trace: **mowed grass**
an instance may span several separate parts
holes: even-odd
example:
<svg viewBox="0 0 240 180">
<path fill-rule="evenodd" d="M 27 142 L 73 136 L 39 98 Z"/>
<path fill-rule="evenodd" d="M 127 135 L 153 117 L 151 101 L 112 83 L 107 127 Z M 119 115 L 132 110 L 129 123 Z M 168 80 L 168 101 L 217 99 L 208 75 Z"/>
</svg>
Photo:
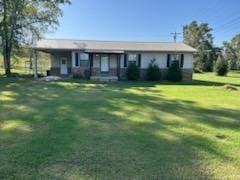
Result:
<svg viewBox="0 0 240 180">
<path fill-rule="evenodd" d="M 108 84 L 69 80 L 54 82 L 35 81 L 28 79 L 0 78 L 0 179 L 222 179 L 240 179 L 240 91 L 231 91 L 223 88 L 223 84 L 233 84 L 240 89 L 240 72 L 235 72 L 226 77 L 217 77 L 212 73 L 194 75 L 194 81 L 190 83 L 183 83 L 123 82 Z"/>
</svg>

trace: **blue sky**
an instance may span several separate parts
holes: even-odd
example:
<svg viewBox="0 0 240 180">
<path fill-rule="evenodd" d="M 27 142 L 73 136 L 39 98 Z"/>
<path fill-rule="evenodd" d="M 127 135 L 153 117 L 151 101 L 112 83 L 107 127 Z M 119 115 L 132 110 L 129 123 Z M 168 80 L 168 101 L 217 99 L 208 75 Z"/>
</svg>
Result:
<svg viewBox="0 0 240 180">
<path fill-rule="evenodd" d="M 214 37 L 214 44 L 219 45 L 224 41 L 228 40 L 238 33 L 240 33 L 240 0 L 72 0 L 72 5 L 62 7 L 64 15 L 60 20 L 60 25 L 57 31 L 49 33 L 45 36 L 48 38 L 86 39 L 105 40 L 127 40 L 150 41 L 174 41 L 170 33 L 176 31 L 182 33 L 182 29 L 183 25 L 187 24 L 193 20 L 197 20 L 199 22 L 205 22 L 209 23 L 210 27 L 214 29 L 213 33 Z M 182 35 L 179 35 L 178 41 L 182 41 Z"/>
</svg>

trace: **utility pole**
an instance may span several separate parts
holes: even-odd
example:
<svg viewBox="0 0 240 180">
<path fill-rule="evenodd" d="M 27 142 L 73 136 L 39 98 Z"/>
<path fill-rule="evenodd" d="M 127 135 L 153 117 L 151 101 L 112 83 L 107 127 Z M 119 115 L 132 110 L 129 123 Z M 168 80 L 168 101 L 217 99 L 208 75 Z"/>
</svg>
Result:
<svg viewBox="0 0 240 180">
<path fill-rule="evenodd" d="M 181 34 L 182 33 L 180 33 L 175 32 L 170 34 L 173 35 L 174 43 L 178 42 L 177 41 L 177 36 Z M 174 50 L 175 49 L 174 58 L 175 62 L 177 59 L 177 51 L 175 46 Z"/>
<path fill-rule="evenodd" d="M 177 36 L 181 34 L 182 33 L 173 32 L 175 33 L 171 33 L 171 35 L 173 35 L 174 42 L 176 43 L 177 41 Z"/>
</svg>

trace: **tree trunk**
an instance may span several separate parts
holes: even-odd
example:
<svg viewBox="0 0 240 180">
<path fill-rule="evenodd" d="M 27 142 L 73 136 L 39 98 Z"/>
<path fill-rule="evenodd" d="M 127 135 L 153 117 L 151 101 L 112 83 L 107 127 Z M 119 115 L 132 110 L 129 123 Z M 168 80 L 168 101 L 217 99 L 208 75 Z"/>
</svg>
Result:
<svg viewBox="0 0 240 180">
<path fill-rule="evenodd" d="M 6 0 L 3 0 L 3 23 L 2 21 L 3 25 L 3 34 L 4 36 L 2 37 L 3 41 L 3 49 L 4 61 L 5 75 L 9 76 L 11 73 L 11 66 L 10 62 L 11 54 L 11 47 L 9 45 L 8 31 L 7 14 L 7 4 Z"/>
<path fill-rule="evenodd" d="M 6 76 L 10 76 L 11 74 L 11 67 L 10 63 L 11 65 L 10 58 L 10 50 L 8 49 L 4 50 L 6 51 L 4 54 L 4 60 L 5 74 Z"/>
</svg>

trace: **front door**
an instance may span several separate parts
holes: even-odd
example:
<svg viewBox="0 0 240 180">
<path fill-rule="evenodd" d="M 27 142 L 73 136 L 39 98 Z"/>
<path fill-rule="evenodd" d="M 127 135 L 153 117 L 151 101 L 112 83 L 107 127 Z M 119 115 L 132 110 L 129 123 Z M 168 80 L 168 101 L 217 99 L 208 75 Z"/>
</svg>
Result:
<svg viewBox="0 0 240 180">
<path fill-rule="evenodd" d="M 67 60 L 66 58 L 61 58 L 60 61 L 60 74 L 63 75 L 67 75 L 68 73 Z"/>
<path fill-rule="evenodd" d="M 107 55 L 101 55 L 101 63 L 100 61 L 101 72 L 109 72 L 109 56 Z"/>
</svg>

